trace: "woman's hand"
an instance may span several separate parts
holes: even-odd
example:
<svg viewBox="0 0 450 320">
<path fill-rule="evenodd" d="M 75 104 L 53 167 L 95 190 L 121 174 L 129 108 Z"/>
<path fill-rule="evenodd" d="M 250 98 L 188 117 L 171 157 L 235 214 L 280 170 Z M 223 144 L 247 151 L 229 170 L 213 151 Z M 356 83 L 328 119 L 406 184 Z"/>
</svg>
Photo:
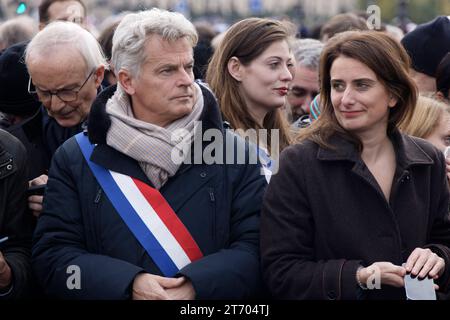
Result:
<svg viewBox="0 0 450 320">
<path fill-rule="evenodd" d="M 416 248 L 411 254 L 407 260 L 405 267 L 407 272 L 413 276 L 417 276 L 422 279 L 428 276 L 429 277 L 436 280 L 441 276 L 445 269 L 445 261 L 440 257 L 429 249 Z"/>
<path fill-rule="evenodd" d="M 389 262 L 376 262 L 371 265 L 365 268 L 360 269 L 357 274 L 357 280 L 364 285 L 371 289 L 375 288 L 380 289 L 375 286 L 378 284 L 383 285 L 387 285 L 395 287 L 404 287 L 404 277 L 406 274 L 406 270 L 404 267 L 395 265 Z"/>
</svg>

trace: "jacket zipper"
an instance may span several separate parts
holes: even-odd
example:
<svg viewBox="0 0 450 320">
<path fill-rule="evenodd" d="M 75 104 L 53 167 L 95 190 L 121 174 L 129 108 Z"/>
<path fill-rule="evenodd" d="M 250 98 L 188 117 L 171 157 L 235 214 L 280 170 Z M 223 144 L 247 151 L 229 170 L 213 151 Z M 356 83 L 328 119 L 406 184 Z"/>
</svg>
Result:
<svg viewBox="0 0 450 320">
<path fill-rule="evenodd" d="M 96 214 L 92 215 L 92 223 L 95 225 L 100 226 L 100 229 L 96 229 L 98 231 L 94 233 L 93 232 L 92 236 L 95 241 L 97 249 L 99 252 L 103 252 L 103 248 L 102 246 L 100 234 L 101 234 L 100 230 L 101 230 L 101 214 Z M 100 204 L 102 196 L 102 188 L 98 186 L 98 190 L 96 196 L 94 200 L 94 205 L 96 213 L 100 212 Z"/>
<path fill-rule="evenodd" d="M 216 218 L 215 199 L 214 190 L 213 188 L 209 188 L 209 194 L 211 203 L 213 208 L 211 214 L 211 222 L 212 220 L 211 227 L 211 233 L 213 241 L 214 244 L 216 240 L 216 231 L 215 233 L 216 227 Z"/>
<path fill-rule="evenodd" d="M 100 187 L 95 198 L 94 203 L 97 204 L 100 202 L 102 193 L 102 189 Z"/>
</svg>

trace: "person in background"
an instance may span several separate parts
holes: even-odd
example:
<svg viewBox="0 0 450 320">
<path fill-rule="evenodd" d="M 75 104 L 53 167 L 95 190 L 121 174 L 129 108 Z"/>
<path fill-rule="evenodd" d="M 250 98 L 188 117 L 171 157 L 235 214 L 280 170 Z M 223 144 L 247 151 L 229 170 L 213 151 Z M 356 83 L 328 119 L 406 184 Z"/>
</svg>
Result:
<svg viewBox="0 0 450 320">
<path fill-rule="evenodd" d="M 29 77 L 24 61 L 24 53 L 27 43 L 20 43 L 11 46 L 0 54 L 0 86 L 2 89 L 0 92 L 0 111 L 4 116 L 6 120 L 2 126 L 3 130 L 12 126 L 20 124 L 27 119 L 33 116 L 39 109 L 40 104 L 34 100 L 32 96 L 27 93 L 27 88 Z"/>
<path fill-rule="evenodd" d="M 365 19 L 353 13 L 343 13 L 335 16 L 330 19 L 325 23 L 323 25 L 320 32 L 320 41 L 325 43 L 331 38 L 335 35 L 342 32 L 352 30 L 368 30 L 367 24 Z"/>
<path fill-rule="evenodd" d="M 427 140 L 444 153 L 446 149 L 450 147 L 450 106 L 447 104 L 432 97 L 424 96 L 419 96 L 416 106 L 416 108 L 410 121 L 400 124 L 400 129 L 404 133 Z M 450 182 L 450 153 L 449 153 L 446 160 L 447 164 L 447 174 Z"/>
<path fill-rule="evenodd" d="M 389 35 L 398 41 L 399 41 L 400 43 L 404 36 L 404 33 L 401 28 L 398 27 L 393 25 L 387 24 L 385 33 Z"/>
<path fill-rule="evenodd" d="M 213 53 L 213 49 L 211 43 L 213 39 L 217 34 L 214 29 L 212 25 L 206 22 L 198 22 L 193 25 L 195 26 L 199 36 L 199 40 L 198 43 L 194 49 L 194 58 L 195 62 L 194 69 L 194 73 L 195 79 L 205 80 L 205 75 L 209 61 Z"/>
<path fill-rule="evenodd" d="M 42 134 L 45 151 L 50 159 L 61 144 L 74 135 L 82 131 L 93 103 L 101 86 L 105 70 L 108 66 L 99 44 L 89 32 L 72 22 L 57 21 L 50 24 L 38 33 L 27 46 L 25 56 L 25 61 L 30 76 L 28 86 L 28 92 L 43 104 L 41 111 L 37 116 L 42 119 Z M 35 195 L 29 199 L 29 206 L 36 216 L 41 213 L 43 196 Z M 48 175 L 44 174 L 30 181 L 31 186 L 46 184 Z"/>
<path fill-rule="evenodd" d="M 40 103 L 36 100 L 28 92 L 29 75 L 24 60 L 24 55 L 27 43 L 21 43 L 12 46 L 5 50 L 0 57 L 0 87 L 4 90 L 0 90 L 0 111 L 7 117 L 3 128 L 20 140 L 25 147 L 27 155 L 28 180 L 31 180 L 47 172 L 50 162 L 50 158 L 45 150 L 43 138 Z"/>
<path fill-rule="evenodd" d="M 445 148 L 450 147 L 450 106 L 443 102 L 439 101 L 434 98 L 426 96 L 419 96 L 413 115 L 410 121 L 406 122 L 400 124 L 400 130 L 404 133 L 427 140 L 432 143 L 435 147 L 444 152 Z"/>
<path fill-rule="evenodd" d="M 417 98 L 417 88 L 408 73 L 409 57 L 398 41 L 383 33 L 374 31 L 350 31 L 339 34 L 329 40 L 322 53 L 320 67 L 322 113 L 319 119 L 298 134 L 298 143 L 285 149 L 281 156 L 279 173 L 273 177 L 265 194 L 261 216 L 261 248 L 263 275 L 273 296 L 279 299 L 318 299 L 322 300 L 371 299 L 406 299 L 404 278 L 407 273 L 420 279 L 427 277 L 432 278 L 441 292 L 448 292 L 450 280 L 450 222 L 448 213 L 449 195 L 444 155 L 429 142 L 400 133 L 397 126 L 403 121 L 408 122 L 414 111 Z"/>
<path fill-rule="evenodd" d="M 277 21 L 259 18 L 247 18 L 233 25 L 226 33 L 212 57 L 207 70 L 206 81 L 217 98 L 225 121 L 229 123 L 230 127 L 243 135 L 255 133 L 248 138 L 258 146 L 258 152 L 263 165 L 269 179 L 271 171 L 276 170 L 276 164 L 279 152 L 290 144 L 290 135 L 286 118 L 280 108 L 286 104 L 286 97 L 289 91 L 289 86 L 293 78 L 294 68 L 294 60 L 288 44 L 289 35 L 288 31 L 283 24 Z M 259 139 L 261 131 L 267 133 L 266 139 Z"/>
<path fill-rule="evenodd" d="M 42 0 L 38 8 L 39 16 L 39 30 L 41 30 L 49 24 L 54 21 L 65 21 L 72 22 L 78 24 L 84 28 L 86 28 L 86 19 L 87 13 L 86 6 L 83 1 L 79 0 Z"/>
<path fill-rule="evenodd" d="M 117 27 L 120 22 L 120 20 L 113 23 L 107 27 L 103 30 L 98 38 L 98 41 L 102 49 L 108 63 L 109 65 L 110 61 L 112 52 L 112 41 L 115 31 Z M 113 71 L 110 66 L 110 70 L 105 70 L 104 81 L 103 79 L 102 86 L 105 88 L 109 86 L 117 83 L 117 80 Z"/>
<path fill-rule="evenodd" d="M 5 49 L 15 44 L 22 42 L 29 41 L 37 32 L 37 26 L 35 22 L 31 17 L 27 16 L 21 16 L 8 20 L 0 25 L 0 52 Z"/>
<path fill-rule="evenodd" d="M 299 118 L 310 113 L 310 105 L 312 101 L 317 95 L 319 91 L 319 60 L 323 45 L 320 41 L 311 39 L 300 39 L 291 42 L 291 46 L 296 62 L 294 79 L 292 80 L 287 98 L 288 106 L 292 119 L 290 119 L 290 123 L 295 123 Z"/>
<path fill-rule="evenodd" d="M 26 207 L 27 177 L 26 154 L 24 147 L 15 137 L 3 130 L 0 130 L 0 300 L 7 299 L 18 299 L 28 297 L 30 293 L 31 271 L 30 257 L 31 237 L 31 223 L 30 216 L 26 214 Z"/>
<path fill-rule="evenodd" d="M 450 104 L 450 51 L 442 60 L 437 69 L 436 76 L 436 94 L 437 98 L 449 104 Z"/>
<path fill-rule="evenodd" d="M 436 93 L 436 73 L 438 65 L 447 53 L 450 52 L 450 19 L 446 16 L 440 16 L 431 21 L 420 25 L 412 31 L 406 34 L 403 38 L 401 42 L 408 53 L 412 61 L 410 72 L 411 77 L 413 78 L 421 93 Z"/>
</svg>

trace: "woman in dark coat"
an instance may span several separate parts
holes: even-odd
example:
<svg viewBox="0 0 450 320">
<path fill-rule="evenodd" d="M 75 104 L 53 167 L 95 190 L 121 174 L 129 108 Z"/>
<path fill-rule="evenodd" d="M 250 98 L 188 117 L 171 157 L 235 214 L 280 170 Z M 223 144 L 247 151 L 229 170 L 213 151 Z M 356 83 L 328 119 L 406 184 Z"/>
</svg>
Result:
<svg viewBox="0 0 450 320">
<path fill-rule="evenodd" d="M 264 199 L 261 227 L 261 246 L 264 278 L 274 297 L 284 299 L 405 299 L 404 278 L 407 273 L 420 278 L 429 277 L 434 279 L 437 290 L 446 291 L 449 283 L 450 261 L 450 227 L 447 208 L 449 199 L 443 154 L 424 140 L 402 135 L 396 127 L 400 120 L 411 117 L 417 97 L 416 87 L 408 75 L 409 58 L 403 48 L 395 41 L 381 33 L 350 31 L 334 37 L 326 46 L 321 58 L 321 92 L 322 114 L 318 121 L 301 133 L 299 143 L 288 148 L 282 153 L 279 173 L 273 176 Z"/>
</svg>

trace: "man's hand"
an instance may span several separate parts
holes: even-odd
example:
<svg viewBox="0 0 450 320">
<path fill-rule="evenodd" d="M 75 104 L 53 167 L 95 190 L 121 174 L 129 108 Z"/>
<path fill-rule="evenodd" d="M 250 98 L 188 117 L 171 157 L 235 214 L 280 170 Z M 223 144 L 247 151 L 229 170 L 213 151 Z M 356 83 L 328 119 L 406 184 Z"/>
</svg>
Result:
<svg viewBox="0 0 450 320">
<path fill-rule="evenodd" d="M 176 288 L 183 284 L 186 278 L 171 278 L 163 277 L 146 273 L 141 273 L 136 276 L 133 283 L 132 294 L 132 300 L 167 300 L 172 299 L 167 292 L 166 289 Z"/>
<path fill-rule="evenodd" d="M 35 195 L 28 197 L 28 203 L 29 207 L 32 211 L 34 216 L 38 218 L 42 211 L 43 196 Z M 42 175 L 30 181 L 29 182 L 29 187 L 39 185 L 47 184 L 48 179 L 48 175 Z"/>
<path fill-rule="evenodd" d="M 11 285 L 12 279 L 12 277 L 11 270 L 2 253 L 1 251 L 0 253 L 0 289 L 2 289 L 6 288 Z"/>
<path fill-rule="evenodd" d="M 193 286 L 190 280 L 183 277 L 181 278 L 184 279 L 183 283 L 178 287 L 167 289 L 166 291 L 171 299 L 174 300 L 194 300 L 195 298 L 195 291 Z"/>
</svg>

